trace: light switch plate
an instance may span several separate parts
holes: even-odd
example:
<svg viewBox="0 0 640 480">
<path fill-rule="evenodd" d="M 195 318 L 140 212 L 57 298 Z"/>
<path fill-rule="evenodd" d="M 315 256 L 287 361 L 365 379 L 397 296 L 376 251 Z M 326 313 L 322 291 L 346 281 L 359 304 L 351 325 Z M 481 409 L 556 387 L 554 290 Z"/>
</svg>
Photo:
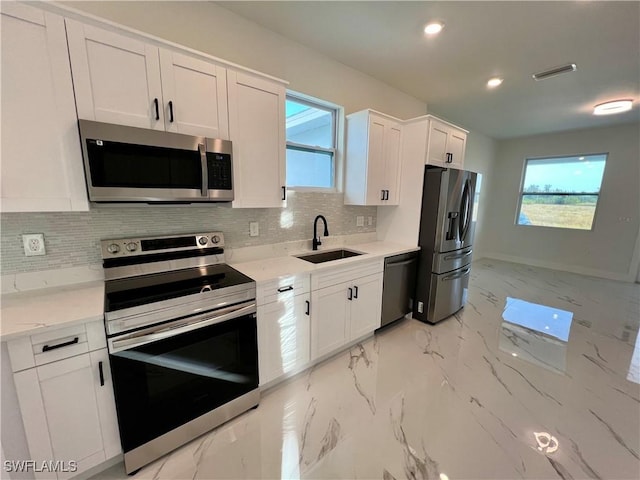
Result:
<svg viewBox="0 0 640 480">
<path fill-rule="evenodd" d="M 46 254 L 43 234 L 24 234 L 22 236 L 24 251 L 26 256 L 37 256 Z"/>
<path fill-rule="evenodd" d="M 356 219 L 356 226 L 362 227 L 363 225 L 364 227 L 364 216 L 357 216 Z"/>
<path fill-rule="evenodd" d="M 259 236 L 259 222 L 250 222 L 250 235 L 251 237 L 255 237 Z"/>
</svg>

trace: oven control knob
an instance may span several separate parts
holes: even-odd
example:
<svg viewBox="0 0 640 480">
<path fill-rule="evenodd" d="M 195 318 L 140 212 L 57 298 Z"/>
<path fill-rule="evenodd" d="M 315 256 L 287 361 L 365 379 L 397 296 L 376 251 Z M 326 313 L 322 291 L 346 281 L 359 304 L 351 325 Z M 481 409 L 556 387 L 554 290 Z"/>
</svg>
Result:
<svg viewBox="0 0 640 480">
<path fill-rule="evenodd" d="M 203 237 L 205 236 L 198 238 L 198 242 L 199 244 L 204 246 L 205 245 L 209 242 L 208 241 L 207 237 Z"/>
<path fill-rule="evenodd" d="M 130 252 L 132 252 L 136 251 L 137 247 L 136 243 L 132 242 L 130 242 L 126 244 L 126 250 Z"/>
<path fill-rule="evenodd" d="M 216 235 L 212 236 L 211 239 L 212 243 L 216 244 L 220 242 L 220 237 Z"/>
<path fill-rule="evenodd" d="M 120 250 L 120 246 L 117 244 L 113 243 L 108 246 L 107 251 L 112 254 L 117 254 Z"/>
</svg>

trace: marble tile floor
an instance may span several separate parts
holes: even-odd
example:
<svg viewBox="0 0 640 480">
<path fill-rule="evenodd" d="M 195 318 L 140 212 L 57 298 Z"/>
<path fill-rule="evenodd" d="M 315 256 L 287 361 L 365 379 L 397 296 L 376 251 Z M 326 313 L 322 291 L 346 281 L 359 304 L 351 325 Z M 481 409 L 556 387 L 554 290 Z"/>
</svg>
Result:
<svg viewBox="0 0 640 480">
<path fill-rule="evenodd" d="M 408 318 L 291 380 L 264 393 L 260 406 L 143 468 L 134 477 L 126 477 L 121 463 L 95 477 L 102 479 L 211 479 L 215 478 L 416 479 L 639 479 L 640 473 L 640 342 L 637 337 L 640 320 L 640 286 L 503 262 L 484 260 L 474 263 L 465 309 L 433 327 Z"/>
</svg>

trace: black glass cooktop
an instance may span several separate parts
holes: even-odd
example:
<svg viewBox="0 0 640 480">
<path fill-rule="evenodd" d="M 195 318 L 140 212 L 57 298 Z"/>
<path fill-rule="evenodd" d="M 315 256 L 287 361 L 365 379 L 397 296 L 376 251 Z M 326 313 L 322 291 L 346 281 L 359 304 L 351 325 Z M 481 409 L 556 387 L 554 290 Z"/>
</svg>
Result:
<svg viewBox="0 0 640 480">
<path fill-rule="evenodd" d="M 199 293 L 203 291 L 212 290 L 253 282 L 252 279 L 225 264 L 218 264 L 204 267 L 198 267 L 168 272 L 140 276 L 131 278 L 112 280 L 105 282 L 105 311 L 109 312 Z"/>
</svg>

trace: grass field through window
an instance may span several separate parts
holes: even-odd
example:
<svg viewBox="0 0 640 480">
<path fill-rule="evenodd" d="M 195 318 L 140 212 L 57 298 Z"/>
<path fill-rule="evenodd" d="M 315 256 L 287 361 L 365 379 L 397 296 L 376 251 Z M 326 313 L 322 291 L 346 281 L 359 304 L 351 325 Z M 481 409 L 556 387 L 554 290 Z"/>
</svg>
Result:
<svg viewBox="0 0 640 480">
<path fill-rule="evenodd" d="M 521 207 L 521 211 L 526 217 L 532 225 L 562 228 L 569 228 L 591 230 L 596 207 L 595 203 L 570 205 L 523 203 Z M 522 224 L 525 222 L 517 222 Z"/>
</svg>

